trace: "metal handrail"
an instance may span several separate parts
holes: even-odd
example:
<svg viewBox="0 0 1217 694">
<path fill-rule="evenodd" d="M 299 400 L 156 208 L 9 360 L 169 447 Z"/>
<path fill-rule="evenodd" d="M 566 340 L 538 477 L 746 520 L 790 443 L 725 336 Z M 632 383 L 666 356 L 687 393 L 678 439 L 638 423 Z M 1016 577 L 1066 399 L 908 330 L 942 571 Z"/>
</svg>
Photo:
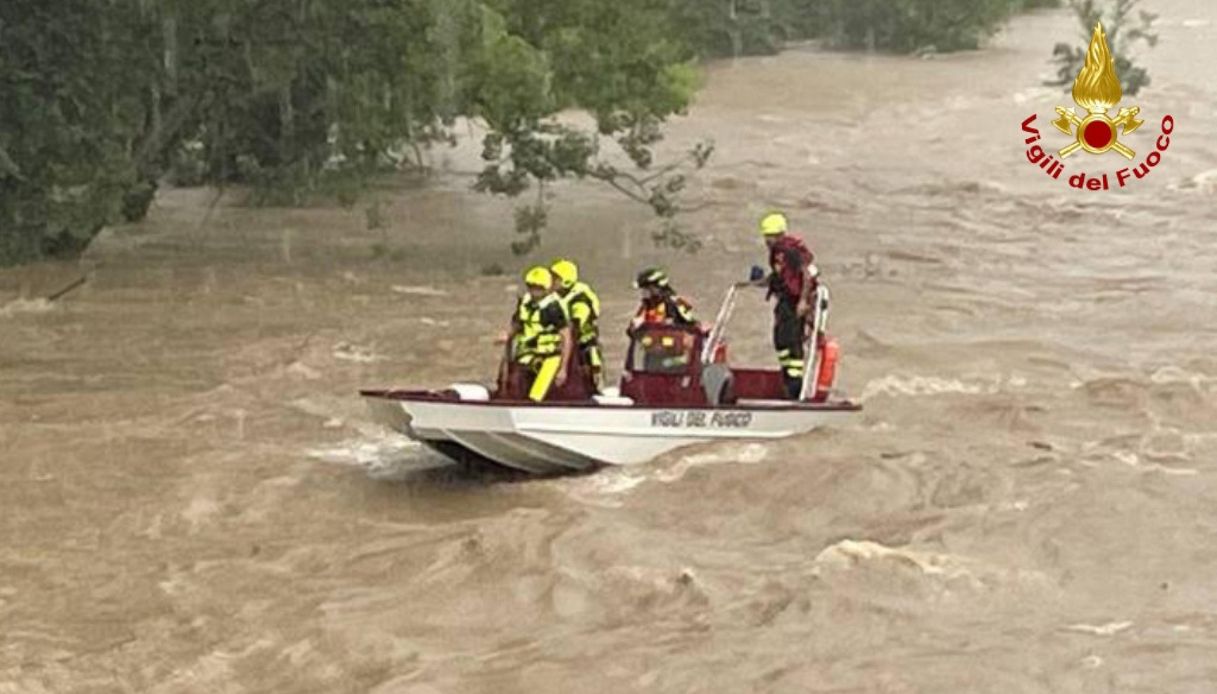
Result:
<svg viewBox="0 0 1217 694">
<path fill-rule="evenodd" d="M 737 294 L 739 289 L 756 285 L 750 282 L 738 282 L 733 284 L 728 288 L 713 325 L 704 343 L 701 358 L 703 364 L 711 364 L 718 346 L 723 340 L 726 331 L 726 327 L 730 320 L 735 308 Z"/>
<path fill-rule="evenodd" d="M 812 326 L 805 359 L 803 379 L 799 400 L 807 400 L 814 392 L 815 385 L 820 367 L 821 353 L 819 348 L 821 336 L 825 334 L 829 310 L 830 294 L 828 288 L 821 282 L 815 290 L 813 311 Z M 809 388 L 814 391 L 809 394 Z"/>
</svg>

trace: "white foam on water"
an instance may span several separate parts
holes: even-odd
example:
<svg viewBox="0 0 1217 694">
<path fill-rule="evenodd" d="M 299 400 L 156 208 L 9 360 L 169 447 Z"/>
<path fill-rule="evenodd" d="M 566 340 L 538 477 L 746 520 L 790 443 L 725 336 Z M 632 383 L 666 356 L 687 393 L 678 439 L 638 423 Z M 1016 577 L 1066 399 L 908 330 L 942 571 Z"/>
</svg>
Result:
<svg viewBox="0 0 1217 694">
<path fill-rule="evenodd" d="M 408 286 L 398 285 L 394 285 L 390 288 L 393 292 L 406 295 L 436 297 L 444 297 L 449 295 L 449 292 L 429 286 L 413 285 Z"/>
<path fill-rule="evenodd" d="M 750 464 L 759 463 L 768 456 L 768 448 L 763 444 L 757 443 L 718 445 L 713 450 L 684 456 L 671 465 L 655 473 L 655 478 L 660 481 L 669 483 L 682 479 L 688 471 L 694 468 L 709 465 L 737 463 Z"/>
<path fill-rule="evenodd" d="M 1117 621 L 1099 625 L 1093 625 L 1081 623 L 1070 625 L 1066 628 L 1071 631 L 1096 635 L 1099 636 L 1111 636 L 1126 630 L 1135 624 L 1130 621 Z"/>
<path fill-rule="evenodd" d="M 1157 463 L 1144 463 L 1138 454 L 1130 451 L 1115 451 L 1110 454 L 1116 460 L 1142 472 L 1159 472 L 1166 475 L 1185 476 L 1199 475 L 1199 470 L 1192 468 L 1170 467 Z"/>
<path fill-rule="evenodd" d="M 358 363 L 371 363 L 383 360 L 383 357 L 375 354 L 370 348 L 351 344 L 346 342 L 341 342 L 334 346 L 332 354 L 336 359 Z"/>
<path fill-rule="evenodd" d="M 1157 385 L 1169 385 L 1179 383 L 1186 384 L 1198 391 L 1202 391 L 1206 385 L 1213 383 L 1216 379 L 1207 375 L 1186 370 L 1177 366 L 1167 366 L 1155 370 L 1150 377 L 1151 382 Z"/>
<path fill-rule="evenodd" d="M 24 678 L 7 681 L 0 681 L 0 694 L 53 694 L 54 690 L 46 688 L 46 685 L 32 678 Z M 17 674 L 10 669 L 6 675 L 4 671 L 0 671 L 0 676 L 13 676 Z"/>
<path fill-rule="evenodd" d="M 1210 193 L 1217 192 L 1217 169 L 1209 169 L 1193 176 L 1180 183 L 1169 184 L 1168 189 L 1177 190 L 1192 191 L 1202 193 Z"/>
<path fill-rule="evenodd" d="M 647 476 L 642 471 L 627 467 L 613 467 L 601 470 L 588 476 L 560 481 L 567 493 L 572 499 L 591 505 L 609 508 L 618 508 L 624 504 L 623 496 L 647 480 Z"/>
<path fill-rule="evenodd" d="M 982 386 L 951 379 L 920 376 L 905 377 L 894 375 L 890 375 L 867 383 L 859 400 L 864 402 L 878 395 L 898 396 L 907 395 L 966 394 L 971 395 L 980 394 L 983 390 Z"/>
<path fill-rule="evenodd" d="M 182 511 L 181 517 L 188 522 L 193 530 L 197 530 L 198 527 L 219 514 L 221 510 L 220 504 L 215 499 L 204 496 L 193 497 L 186 509 Z"/>
<path fill-rule="evenodd" d="M 349 439 L 333 446 L 306 450 L 306 454 L 313 458 L 329 463 L 363 468 L 373 478 L 389 478 L 406 473 L 447 466 L 451 463 L 448 459 L 429 450 L 422 444 L 391 432 L 380 432 L 367 430 L 360 437 Z"/>
<path fill-rule="evenodd" d="M 1031 591 L 1040 596 L 1052 594 L 1052 583 L 1041 572 L 1010 567 L 992 565 L 960 556 L 906 548 L 893 548 L 874 541 L 845 539 L 823 549 L 814 559 L 811 575 L 831 586 L 846 590 L 907 597 L 911 593 L 923 599 L 949 598 L 990 592 Z"/>
<path fill-rule="evenodd" d="M 319 398 L 303 397 L 292 400 L 289 404 L 292 408 L 309 415 L 329 420 L 334 417 L 334 406 L 332 402 L 327 402 Z"/>
<path fill-rule="evenodd" d="M 1005 377 L 996 374 L 984 377 L 976 377 L 964 380 L 932 376 L 910 375 L 892 375 L 869 381 L 860 396 L 862 402 L 879 395 L 895 396 L 918 396 L 948 394 L 959 394 L 968 395 L 991 394 L 1024 388 L 1028 385 L 1028 380 L 1023 375 L 1013 374 Z"/>
<path fill-rule="evenodd" d="M 970 570 L 957 558 L 947 555 L 920 552 L 906 549 L 896 549 L 871 541 L 858 541 L 846 539 L 824 548 L 815 558 L 815 572 L 819 574 L 825 571 L 847 572 L 862 566 L 893 562 L 906 567 L 914 567 L 923 574 L 929 576 L 938 576 L 948 579 L 961 579 L 979 588 L 979 583 Z"/>
<path fill-rule="evenodd" d="M 1210 451 L 1217 450 L 1217 433 L 1189 433 L 1183 435 L 1183 441 L 1188 450 Z"/>
<path fill-rule="evenodd" d="M 768 113 L 757 114 L 756 119 L 761 122 L 768 123 L 782 123 L 789 122 L 790 119 L 781 115 Z"/>
<path fill-rule="evenodd" d="M 288 374 L 308 380 L 315 380 L 321 377 L 321 373 L 316 370 L 311 368 L 299 361 L 293 361 L 285 370 Z"/>
<path fill-rule="evenodd" d="M 624 503 L 623 496 L 640 485 L 652 479 L 666 483 L 679 481 L 693 468 L 706 465 L 729 464 L 755 464 L 768 457 L 768 450 L 762 443 L 725 444 L 710 451 L 684 456 L 665 468 L 623 466 L 605 468 L 590 476 L 564 481 L 569 495 L 576 500 L 595 505 L 612 508 L 620 507 Z"/>
<path fill-rule="evenodd" d="M 1010 94 L 1015 104 L 1034 103 L 1040 103 L 1055 97 L 1059 92 L 1059 90 L 1047 87 L 1030 87 Z"/>
<path fill-rule="evenodd" d="M 10 301 L 0 308 L 0 316 L 7 317 L 11 317 L 20 314 L 33 314 L 46 313 L 52 311 L 55 307 L 54 303 L 44 298 L 28 299 L 19 299 L 21 298 Z"/>
</svg>

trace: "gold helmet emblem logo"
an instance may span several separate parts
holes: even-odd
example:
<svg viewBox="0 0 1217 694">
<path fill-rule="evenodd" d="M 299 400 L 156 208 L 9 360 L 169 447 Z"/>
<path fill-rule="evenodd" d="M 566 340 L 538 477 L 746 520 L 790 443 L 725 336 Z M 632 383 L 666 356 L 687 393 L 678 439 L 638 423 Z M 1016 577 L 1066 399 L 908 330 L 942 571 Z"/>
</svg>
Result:
<svg viewBox="0 0 1217 694">
<path fill-rule="evenodd" d="M 1129 135 L 1144 123 L 1136 118 L 1140 111 L 1139 107 L 1121 108 L 1113 120 L 1108 113 L 1123 97 L 1121 85 L 1102 24 L 1096 23 L 1084 64 L 1073 85 L 1072 96 L 1075 103 L 1089 113 L 1083 117 L 1078 115 L 1073 108 L 1055 107 L 1059 118 L 1052 123 L 1060 131 L 1077 139 L 1057 152 L 1062 159 L 1081 149 L 1094 154 L 1102 154 L 1112 149 L 1131 160 L 1136 152 L 1118 141 L 1119 134 Z"/>
</svg>

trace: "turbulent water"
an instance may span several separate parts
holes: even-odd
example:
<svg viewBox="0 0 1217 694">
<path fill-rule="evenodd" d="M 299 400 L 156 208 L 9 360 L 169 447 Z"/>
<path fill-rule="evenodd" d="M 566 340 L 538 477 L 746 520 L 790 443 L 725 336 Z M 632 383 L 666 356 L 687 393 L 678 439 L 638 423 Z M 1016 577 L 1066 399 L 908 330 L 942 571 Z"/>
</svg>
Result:
<svg viewBox="0 0 1217 694">
<path fill-rule="evenodd" d="M 509 206 L 468 192 L 469 148 L 434 155 L 443 176 L 378 190 L 383 228 L 369 231 L 364 209 L 249 210 L 205 192 L 166 192 L 146 224 L 108 231 L 79 266 L 40 266 L 0 272 L 0 692 L 967 692 L 1217 692 L 1217 85 L 1217 6 L 1196 0 L 1149 0 L 1160 14 L 1161 46 L 1144 57 L 1155 83 L 1136 97 L 1147 124 L 1125 141 L 1145 156 L 1164 112 L 1178 120 L 1170 148 L 1150 176 L 1124 191 L 1075 191 L 1027 163 L 1020 124 L 1032 112 L 1053 149 L 1068 142 L 1047 120 L 1068 95 L 1039 86 L 1053 42 L 1077 34 L 1073 18 L 1057 11 L 1019 18 L 987 51 L 925 59 L 800 52 L 713 66 L 697 106 L 672 128 L 672 149 L 711 136 L 719 152 L 693 191 L 689 224 L 708 244 L 695 258 L 655 250 L 638 205 L 590 186 L 560 187 L 544 254 L 572 253 L 605 297 L 609 355 L 620 357 L 633 270 L 648 262 L 669 263 L 677 287 L 710 314 L 725 285 L 763 257 L 753 224 L 764 210 L 784 207 L 815 250 L 836 298 L 831 326 L 845 349 L 840 384 L 867 408 L 851 425 L 773 444 L 730 444 L 680 452 L 646 466 L 543 481 L 488 479 L 463 472 L 372 424 L 354 391 L 362 387 L 444 384 L 492 374 L 515 282 L 481 273 L 494 262 L 513 272 Z M 734 327 L 734 359 L 768 364 L 767 315 L 758 302 Z M 1067 168 L 1115 171 L 1123 159 L 1075 154 Z M 41 299 L 84 271 L 89 283 L 53 303 Z"/>
</svg>

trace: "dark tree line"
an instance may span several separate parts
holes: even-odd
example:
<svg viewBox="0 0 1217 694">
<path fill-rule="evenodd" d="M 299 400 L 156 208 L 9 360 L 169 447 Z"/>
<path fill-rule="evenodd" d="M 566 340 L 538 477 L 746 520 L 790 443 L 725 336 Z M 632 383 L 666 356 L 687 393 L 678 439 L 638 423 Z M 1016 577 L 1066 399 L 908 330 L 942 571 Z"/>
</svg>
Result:
<svg viewBox="0 0 1217 694">
<path fill-rule="evenodd" d="M 656 162 L 653 153 L 667 119 L 685 110 L 696 88 L 697 57 L 774 52 L 791 39 L 820 35 L 838 45 L 904 51 L 931 46 L 945 51 L 973 46 L 1024 0 L 416 0 L 6 0 L 0 4 L 0 263 L 75 253 L 113 220 L 143 218 L 160 182 L 248 186 L 262 201 L 295 203 L 325 185 L 356 192 L 369 175 L 422 160 L 421 149 L 450 140 L 458 118 L 474 118 L 488 126 L 478 190 L 515 197 L 565 176 L 596 179 L 647 205 L 669 223 L 677 214 L 686 171 L 704 166 L 713 148 L 702 144 L 675 162 Z M 517 214 L 517 252 L 535 247 L 546 217 L 543 197 Z M 569 108 L 593 114 L 597 126 L 589 132 L 560 124 L 553 116 Z M 624 171 L 600 155 L 607 146 L 625 152 L 632 168 Z M 669 224 L 660 238 L 673 245 L 697 245 Z"/>
<path fill-rule="evenodd" d="M 998 28 L 1013 13 L 1029 9 L 1059 6 L 1061 0 L 675 0 L 672 5 L 693 44 L 705 55 L 729 56 L 774 53 L 790 40 L 821 39 L 838 48 L 908 52 L 934 50 L 944 52 L 977 48 L 982 40 Z"/>
</svg>

